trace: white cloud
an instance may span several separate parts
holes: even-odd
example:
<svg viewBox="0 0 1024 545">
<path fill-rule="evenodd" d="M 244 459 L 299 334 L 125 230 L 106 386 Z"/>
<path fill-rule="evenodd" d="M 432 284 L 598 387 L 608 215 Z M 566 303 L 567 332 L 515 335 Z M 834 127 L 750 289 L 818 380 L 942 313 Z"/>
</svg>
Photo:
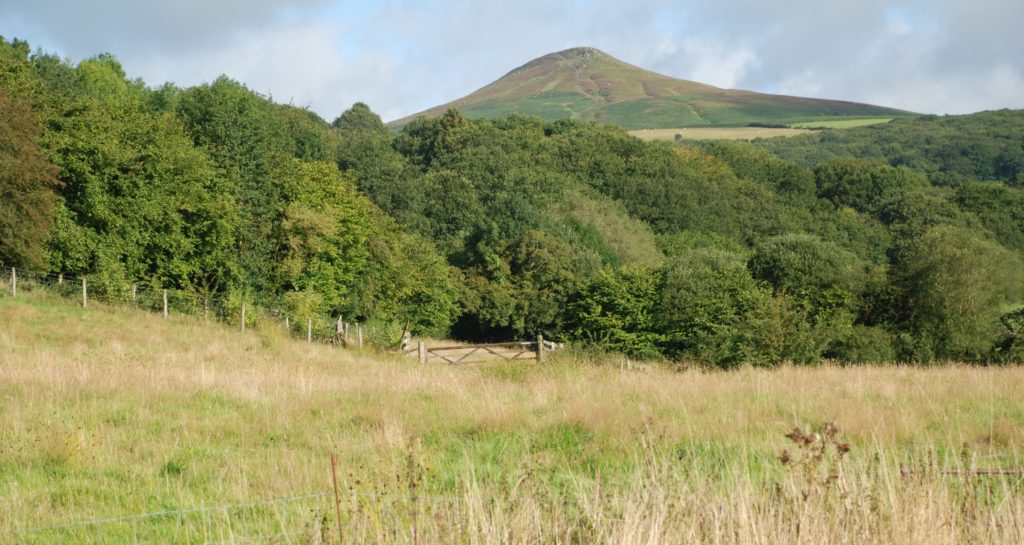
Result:
<svg viewBox="0 0 1024 545">
<path fill-rule="evenodd" d="M 27 38 L 33 45 L 78 59 L 108 50 L 121 59 L 129 73 L 155 85 L 167 79 L 186 86 L 227 74 L 281 101 L 309 106 L 328 119 L 360 99 L 390 120 L 462 96 L 535 57 L 572 46 L 595 46 L 632 64 L 682 78 L 728 87 L 869 102 L 924 112 L 945 113 L 1004 107 L 1024 107 L 1024 44 L 1019 27 L 1024 18 L 1024 2 L 1014 0 L 822 0 L 722 0 L 694 3 L 654 0 L 581 2 L 574 0 L 391 0 L 380 5 L 324 0 L 184 0 L 153 3 L 128 0 L 11 0 L 0 5 L 0 35 Z"/>
<path fill-rule="evenodd" d="M 725 88 L 735 88 L 758 62 L 756 53 L 745 45 L 730 44 L 698 38 L 686 38 L 676 44 L 660 47 L 660 56 L 665 64 L 673 64 L 674 72 L 687 74 L 687 79 Z"/>
<path fill-rule="evenodd" d="M 180 85 L 192 85 L 211 80 L 222 74 L 245 83 L 255 91 L 272 96 L 276 101 L 310 108 L 330 120 L 357 101 L 365 101 L 382 114 L 399 112 L 393 105 L 402 102 L 399 72 L 393 60 L 386 54 L 371 51 L 354 58 L 343 55 L 337 45 L 345 31 L 341 25 L 330 23 L 303 22 L 261 29 L 257 32 L 240 32 L 228 46 L 217 49 L 197 59 L 159 53 L 128 57 L 124 64 L 130 73 L 141 75 L 148 82 L 174 81 Z M 188 76 L 187 80 L 176 79 L 184 74 Z"/>
</svg>

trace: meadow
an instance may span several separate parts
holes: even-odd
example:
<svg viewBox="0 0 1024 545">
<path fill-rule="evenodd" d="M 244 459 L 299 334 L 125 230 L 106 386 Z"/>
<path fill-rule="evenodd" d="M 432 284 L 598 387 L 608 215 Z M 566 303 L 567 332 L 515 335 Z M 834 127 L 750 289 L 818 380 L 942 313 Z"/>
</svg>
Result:
<svg viewBox="0 0 1024 545">
<path fill-rule="evenodd" d="M 892 121 L 892 118 L 855 118 L 853 119 L 842 119 L 822 120 L 794 123 L 790 124 L 791 127 L 796 128 L 812 129 L 817 128 L 831 128 L 835 129 L 861 127 L 886 123 Z"/>
<path fill-rule="evenodd" d="M 744 127 L 716 127 L 702 128 L 695 128 L 644 129 L 629 131 L 631 135 L 646 141 L 663 140 L 674 140 L 677 134 L 686 140 L 752 140 L 756 138 L 768 138 L 782 136 L 794 136 L 806 133 L 808 129 L 788 128 Z"/>
<path fill-rule="evenodd" d="M 293 340 L 271 322 L 244 334 L 201 318 L 161 315 L 96 303 L 86 310 L 40 291 L 0 300 L 0 543 L 679 543 L 1020 543 L 1024 538 L 1024 476 L 1014 472 L 1024 457 L 1024 371 L 1019 367 L 786 366 L 772 370 L 704 371 L 566 351 L 538 363 L 495 364 L 461 367 L 420 364 L 385 352 L 357 351 Z"/>
</svg>

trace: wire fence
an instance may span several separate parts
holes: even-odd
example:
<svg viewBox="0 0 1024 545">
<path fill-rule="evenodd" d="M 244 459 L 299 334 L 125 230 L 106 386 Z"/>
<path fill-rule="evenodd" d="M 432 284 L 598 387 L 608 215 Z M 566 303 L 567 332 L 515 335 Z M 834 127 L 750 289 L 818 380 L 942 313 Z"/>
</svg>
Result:
<svg viewBox="0 0 1024 545">
<path fill-rule="evenodd" d="M 42 289 L 73 301 L 83 307 L 96 302 L 124 305 L 163 314 L 166 319 L 174 315 L 196 316 L 236 326 L 244 330 L 270 320 L 286 328 L 291 336 L 313 342 L 363 348 L 370 346 L 394 350 L 402 341 L 403 331 L 393 325 L 350 323 L 340 316 L 312 313 L 297 314 L 273 301 L 258 302 L 254 298 L 163 287 L 153 282 L 124 283 L 108 279 L 2 266 L 0 272 L 0 296 L 20 296 Z"/>
<path fill-rule="evenodd" d="M 316 514 L 326 511 L 328 493 L 312 493 L 301 495 L 257 501 L 125 515 L 87 520 L 65 524 L 16 529 L 13 533 L 18 543 L 54 543 L 95 544 L 104 543 L 159 544 L 171 543 L 196 544 L 233 543 L 259 540 L 264 542 L 271 538 L 290 543 L 309 543 L 308 537 L 315 537 Z"/>
<path fill-rule="evenodd" d="M 466 491 L 461 495 L 365 492 L 349 489 L 335 497 L 333 492 L 318 492 L 256 501 L 168 510 L 92 519 L 57 525 L 17 528 L 12 531 L 13 542 L 26 545 L 59 543 L 73 545 L 121 544 L 144 545 L 207 545 L 249 543 L 320 545 L 336 543 L 416 543 L 429 535 L 450 537 L 464 529 L 465 522 L 481 509 L 509 505 L 509 499 L 501 496 L 483 496 Z M 537 498 L 550 508 L 564 509 L 574 501 L 564 497 Z M 433 539 L 429 542 L 448 542 L 444 539 Z"/>
</svg>

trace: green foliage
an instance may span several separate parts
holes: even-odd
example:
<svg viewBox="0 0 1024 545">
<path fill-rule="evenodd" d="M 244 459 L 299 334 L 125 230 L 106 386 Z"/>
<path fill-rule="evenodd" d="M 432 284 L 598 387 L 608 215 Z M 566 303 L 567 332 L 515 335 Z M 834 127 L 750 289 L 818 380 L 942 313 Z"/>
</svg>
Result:
<svg viewBox="0 0 1024 545">
<path fill-rule="evenodd" d="M 568 309 L 569 321 L 567 329 L 570 338 L 595 344 L 639 358 L 658 358 L 664 337 L 657 332 L 655 310 L 658 299 L 660 276 L 659 271 L 640 267 L 626 267 L 619 270 L 603 269 L 581 288 L 570 302 Z"/>
<path fill-rule="evenodd" d="M 103 99 L 83 98 L 71 110 L 52 122 L 48 135 L 65 186 L 61 190 L 60 217 L 71 219 L 75 225 L 53 239 L 50 248 L 55 264 L 79 267 L 62 269 L 66 272 L 87 273 L 112 268 L 129 278 L 144 279 L 156 278 L 173 287 L 202 287 L 209 290 L 223 289 L 237 278 L 232 258 L 223 248 L 232 238 L 236 223 L 231 199 L 225 197 L 220 181 L 205 154 L 194 148 L 179 122 L 169 115 L 146 113 L 138 101 L 128 96 Z"/>
<path fill-rule="evenodd" d="M 351 295 L 361 271 L 366 267 L 369 256 L 367 241 L 370 235 L 372 205 L 364 198 L 358 195 L 351 180 L 342 179 L 335 165 L 328 163 L 304 163 L 292 158 L 274 173 L 281 190 L 280 234 L 281 246 L 278 252 L 279 283 L 286 290 L 316 293 L 320 299 L 322 307 L 314 309 L 318 314 L 337 309 L 351 310 Z"/>
<path fill-rule="evenodd" d="M 888 123 L 840 130 L 820 131 L 795 137 L 764 140 L 755 143 L 787 159 L 811 167 L 839 157 L 854 157 L 879 161 L 895 167 L 904 166 L 924 174 L 934 183 L 941 185 L 955 185 L 968 179 L 1014 181 L 1024 170 L 1024 142 L 1020 139 L 1024 131 L 1024 110 L 1002 110 L 955 116 L 925 116 L 896 119 Z"/>
<path fill-rule="evenodd" d="M 0 261 L 26 266 L 38 267 L 44 263 L 44 244 L 54 223 L 53 211 L 55 198 L 53 190 L 58 186 L 57 170 L 38 143 L 41 131 L 36 115 L 27 101 L 8 98 L 0 87 L 0 171 Z"/>
<path fill-rule="evenodd" d="M 881 328 L 862 325 L 853 325 L 846 334 L 831 345 L 826 356 L 830 358 L 845 362 L 858 363 L 884 363 L 896 361 L 897 356 L 892 340 L 892 335 Z"/>
<path fill-rule="evenodd" d="M 831 202 L 838 207 L 847 206 L 862 212 L 874 212 L 880 203 L 900 190 L 913 187 L 923 187 L 928 184 L 924 177 L 905 168 L 894 168 L 864 160 L 843 158 L 830 161 L 815 168 L 814 173 L 818 196 Z"/>
<path fill-rule="evenodd" d="M 759 245 L 747 264 L 753 276 L 768 283 L 777 294 L 791 296 L 805 303 L 812 315 L 837 310 L 847 309 L 854 305 L 859 294 L 865 277 L 863 264 L 852 254 L 813 235 L 791 235 L 772 237 Z"/>
<path fill-rule="evenodd" d="M 810 171 L 794 163 L 783 160 L 746 142 L 721 140 L 706 143 L 704 149 L 709 153 L 724 160 L 738 176 L 767 183 L 777 194 L 799 200 L 805 201 L 813 197 L 815 190 L 815 178 Z"/>
<path fill-rule="evenodd" d="M 1024 252 L 1024 189 L 996 182 L 968 181 L 957 187 L 952 198 L 961 209 L 976 216 L 985 228 L 989 230 L 1001 244 L 1020 253 Z"/>
<path fill-rule="evenodd" d="M 580 238 L 580 243 L 597 253 L 606 262 L 614 264 L 635 264 L 647 266 L 657 266 L 664 257 L 656 244 L 655 236 L 647 223 L 630 217 L 622 204 L 606 197 L 595 195 L 591 196 L 580 192 L 567 192 L 553 213 L 565 217 L 566 227 Z M 566 238 L 573 238 L 570 234 L 566 233 Z"/>
<path fill-rule="evenodd" d="M 349 132 L 369 132 L 384 133 L 388 130 L 383 123 L 379 115 L 373 112 L 365 103 L 357 102 L 333 121 L 332 126 L 342 131 Z"/>
<path fill-rule="evenodd" d="M 945 359 L 984 360 L 1000 336 L 1000 319 L 1006 307 L 1020 302 L 1024 285 L 1024 267 L 1020 258 L 998 244 L 962 227 L 936 225 L 914 241 L 905 260 L 894 273 L 894 282 L 900 291 L 904 328 L 918 340 L 916 352 L 908 356 L 920 360 Z"/>
<path fill-rule="evenodd" d="M 1005 313 L 999 318 L 1003 329 L 1001 336 L 994 347 L 991 357 L 992 361 L 1019 363 L 1024 361 L 1024 307 Z"/>
<path fill-rule="evenodd" d="M 732 367 L 747 362 L 762 362 L 766 359 L 759 351 L 757 338 L 752 335 L 752 327 L 759 316 L 771 302 L 769 291 L 754 281 L 746 267 L 744 255 L 709 248 L 678 254 L 666 265 L 665 278 L 657 308 L 657 325 L 664 331 L 666 347 L 669 354 L 692 358 L 722 367 Z"/>
</svg>

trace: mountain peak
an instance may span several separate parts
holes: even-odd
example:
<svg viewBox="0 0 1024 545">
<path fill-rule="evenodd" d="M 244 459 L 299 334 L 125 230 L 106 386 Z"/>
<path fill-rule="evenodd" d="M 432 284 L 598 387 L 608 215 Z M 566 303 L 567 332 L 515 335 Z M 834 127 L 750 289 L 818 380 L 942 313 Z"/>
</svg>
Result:
<svg viewBox="0 0 1024 545">
<path fill-rule="evenodd" d="M 567 58 L 572 57 L 583 57 L 585 58 L 597 56 L 610 56 L 597 48 L 586 46 L 575 47 L 550 54 L 553 55 L 560 55 Z"/>
<path fill-rule="evenodd" d="M 555 70 L 564 69 L 579 71 L 586 68 L 590 62 L 602 60 L 617 60 L 609 55 L 595 48 L 589 47 L 576 47 L 561 51 L 550 53 L 534 59 L 521 66 L 514 69 L 506 74 L 502 79 L 519 74 L 526 73 L 539 69 L 546 75 Z"/>
</svg>

